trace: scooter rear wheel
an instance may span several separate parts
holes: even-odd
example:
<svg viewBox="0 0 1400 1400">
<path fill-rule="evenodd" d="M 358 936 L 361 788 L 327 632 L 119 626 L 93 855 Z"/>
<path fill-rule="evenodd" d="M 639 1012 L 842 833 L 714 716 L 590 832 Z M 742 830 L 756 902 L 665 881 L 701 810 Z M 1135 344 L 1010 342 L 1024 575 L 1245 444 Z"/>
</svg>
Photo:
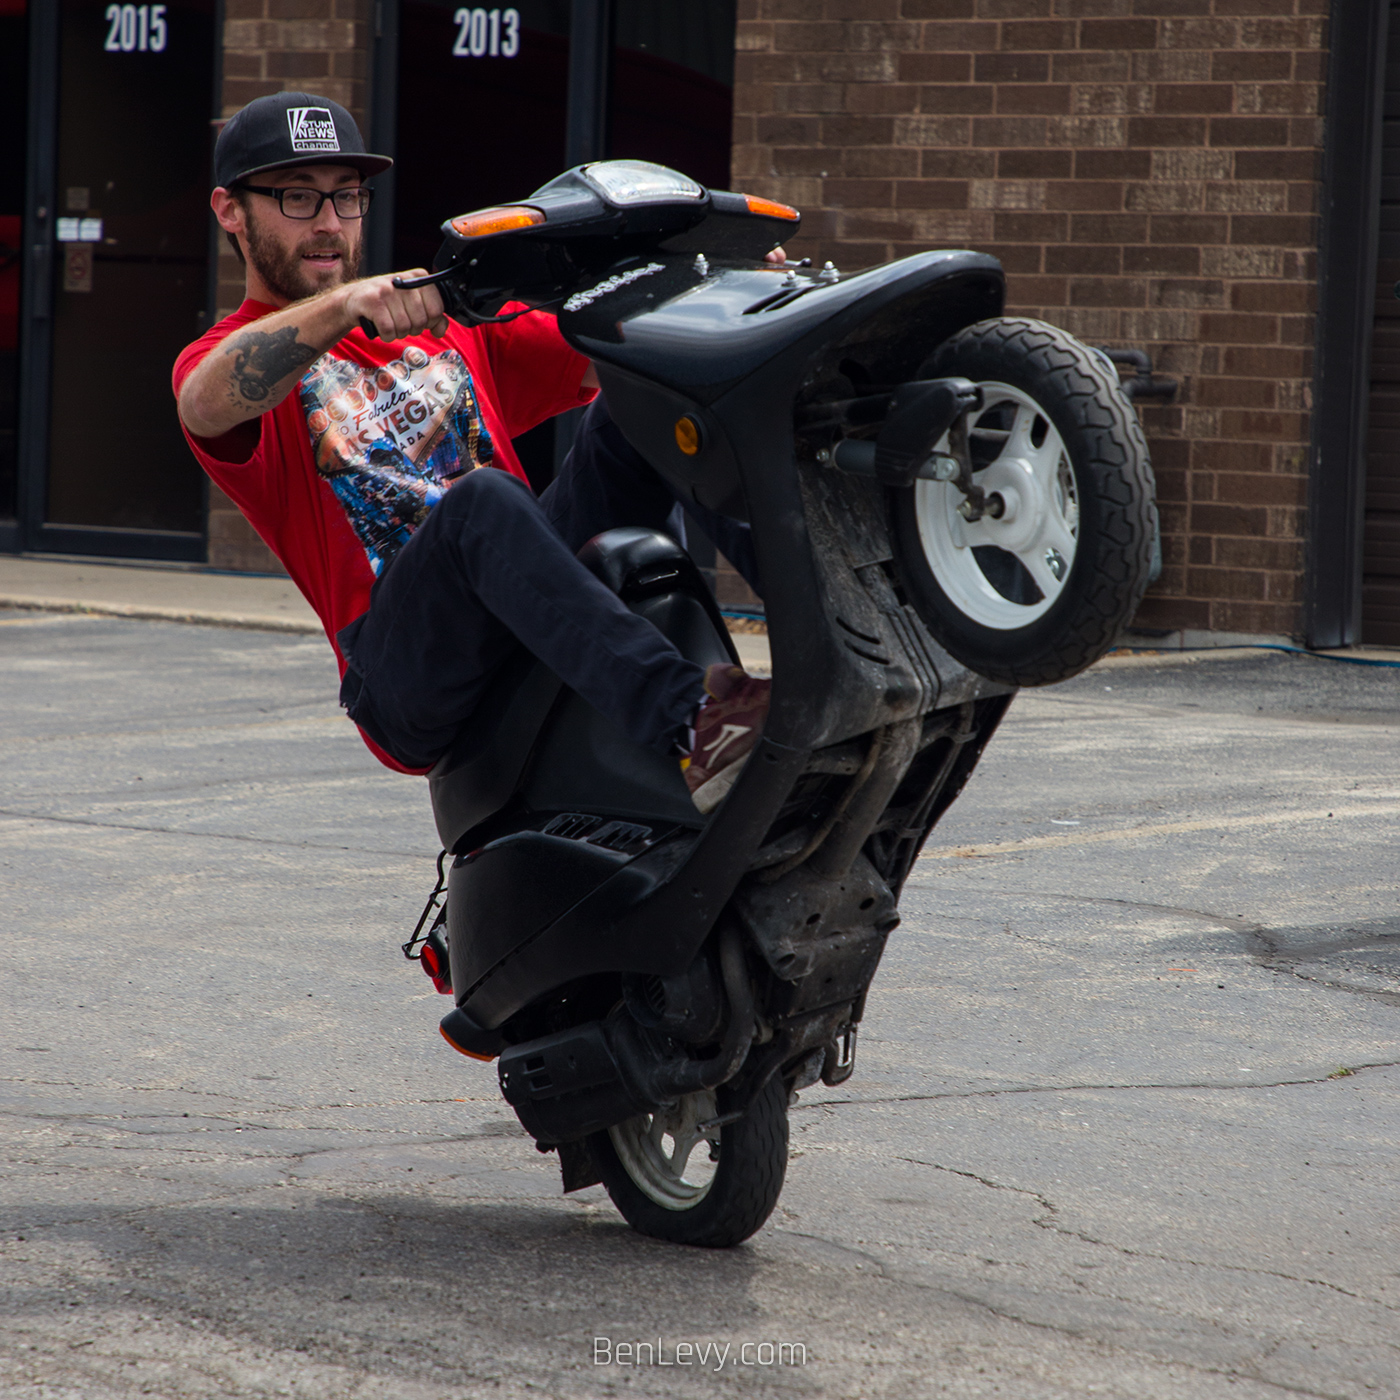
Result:
<svg viewBox="0 0 1400 1400">
<path fill-rule="evenodd" d="M 966 416 L 973 476 L 992 508 L 971 522 L 962 513 L 967 501 L 953 482 L 921 480 L 890 495 L 899 567 L 907 592 L 926 624 L 953 656 L 985 677 L 1020 686 L 1046 685 L 1069 678 L 1099 659 L 1131 620 L 1149 580 L 1155 523 L 1154 486 L 1145 436 L 1111 364 L 1057 326 L 1024 318 L 997 318 L 969 326 L 939 347 L 923 374 L 961 376 L 981 384 L 984 404 Z"/>
<path fill-rule="evenodd" d="M 788 1152 L 787 1092 L 780 1076 L 774 1075 L 742 1118 L 707 1134 L 699 1132 L 699 1125 L 728 1111 L 731 1096 L 724 1090 L 689 1095 L 669 1112 L 640 1115 L 589 1137 L 589 1148 L 608 1193 L 624 1218 L 638 1232 L 674 1243 L 723 1249 L 741 1243 L 761 1227 L 777 1203 L 784 1179 Z"/>
</svg>

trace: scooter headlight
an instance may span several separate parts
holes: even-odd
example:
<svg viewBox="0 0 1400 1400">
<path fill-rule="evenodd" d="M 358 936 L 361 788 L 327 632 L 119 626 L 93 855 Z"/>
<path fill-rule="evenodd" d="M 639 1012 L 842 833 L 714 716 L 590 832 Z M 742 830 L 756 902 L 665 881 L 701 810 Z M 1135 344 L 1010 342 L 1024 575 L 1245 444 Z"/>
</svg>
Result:
<svg viewBox="0 0 1400 1400">
<path fill-rule="evenodd" d="M 700 201 L 705 198 L 706 190 L 695 181 L 670 168 L 641 160 L 618 160 L 595 163 L 585 166 L 582 173 L 612 204 L 619 206 L 627 206 L 666 202 L 681 199 Z"/>
</svg>

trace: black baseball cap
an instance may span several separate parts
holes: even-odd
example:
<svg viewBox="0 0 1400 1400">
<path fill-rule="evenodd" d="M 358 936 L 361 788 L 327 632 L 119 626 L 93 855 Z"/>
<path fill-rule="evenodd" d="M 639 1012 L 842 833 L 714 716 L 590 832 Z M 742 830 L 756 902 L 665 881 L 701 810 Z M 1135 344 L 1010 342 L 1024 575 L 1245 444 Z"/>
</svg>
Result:
<svg viewBox="0 0 1400 1400">
<path fill-rule="evenodd" d="M 214 158 L 214 186 L 228 188 L 248 177 L 275 170 L 320 164 L 346 165 L 357 169 L 366 177 L 388 170 L 394 162 L 389 157 L 366 153 L 359 129 L 348 111 L 329 99 L 301 92 L 287 92 L 263 96 L 249 103 L 225 123 L 217 140 Z"/>
</svg>

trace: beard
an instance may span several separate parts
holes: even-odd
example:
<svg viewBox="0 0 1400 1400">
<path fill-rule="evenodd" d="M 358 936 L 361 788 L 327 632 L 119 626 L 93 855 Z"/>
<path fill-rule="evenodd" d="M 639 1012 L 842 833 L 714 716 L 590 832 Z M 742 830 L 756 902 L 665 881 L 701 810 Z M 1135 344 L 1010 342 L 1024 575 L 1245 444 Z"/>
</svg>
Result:
<svg viewBox="0 0 1400 1400">
<path fill-rule="evenodd" d="M 269 289 L 288 302 L 299 301 L 354 279 L 359 275 L 362 255 L 362 230 L 356 226 L 353 239 L 341 234 L 312 234 L 289 249 L 269 237 L 250 212 L 245 225 L 248 261 Z M 334 252 L 340 254 L 341 261 L 330 275 L 312 270 L 303 260 L 305 255 L 313 252 Z"/>
</svg>

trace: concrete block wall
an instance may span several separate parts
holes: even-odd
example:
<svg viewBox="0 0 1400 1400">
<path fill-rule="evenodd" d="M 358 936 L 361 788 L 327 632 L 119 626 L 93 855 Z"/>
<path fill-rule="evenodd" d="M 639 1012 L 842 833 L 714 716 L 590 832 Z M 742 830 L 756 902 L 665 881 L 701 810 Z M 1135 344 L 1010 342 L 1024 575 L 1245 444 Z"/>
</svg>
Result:
<svg viewBox="0 0 1400 1400">
<path fill-rule="evenodd" d="M 1160 485 L 1166 569 L 1138 615 L 1139 626 L 1278 635 L 1299 631 L 1316 276 L 1318 176 L 1328 0 L 740 0 L 735 112 L 734 184 L 802 207 L 806 222 L 793 250 L 854 269 L 930 247 L 967 246 L 995 253 L 1008 269 L 1010 312 L 1043 317 L 1098 345 L 1142 347 L 1183 386 L 1175 405 L 1142 409 Z"/>
</svg>

